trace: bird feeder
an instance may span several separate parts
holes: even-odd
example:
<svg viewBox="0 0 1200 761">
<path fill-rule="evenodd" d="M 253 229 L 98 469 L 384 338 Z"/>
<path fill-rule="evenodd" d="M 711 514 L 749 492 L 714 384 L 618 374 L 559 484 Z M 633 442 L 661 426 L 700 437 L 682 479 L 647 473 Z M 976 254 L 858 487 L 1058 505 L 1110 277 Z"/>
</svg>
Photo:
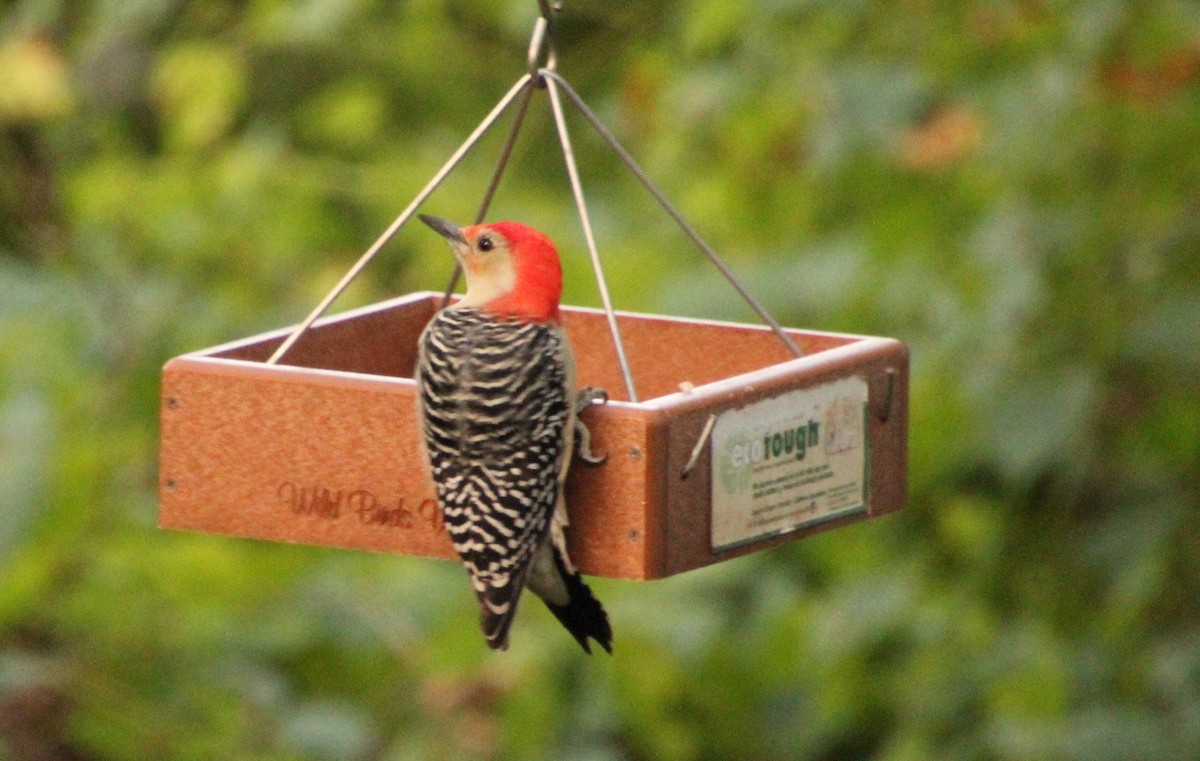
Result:
<svg viewBox="0 0 1200 761">
<path fill-rule="evenodd" d="M 608 456 L 601 466 L 574 463 L 567 484 L 570 554 L 584 574 L 633 579 L 657 579 L 899 509 L 906 503 L 908 349 L 896 339 L 784 329 L 763 309 L 557 72 L 551 34 L 554 8 L 542 1 L 529 51 L 529 68 L 421 192 L 301 324 L 174 358 L 163 367 L 159 521 L 162 527 L 272 540 L 454 559 L 420 443 L 413 376 L 418 335 L 449 298 L 458 274 L 445 293 L 417 293 L 322 319 L 336 297 L 409 219 L 512 103 L 520 103 L 476 220 L 483 220 L 515 142 L 530 98 L 539 88 L 547 91 L 604 310 L 563 307 L 563 324 L 575 349 L 579 384 L 607 389 L 610 400 L 581 413 L 592 433 L 592 450 Z M 565 120 L 563 98 L 568 99 L 765 322 L 764 327 L 615 311 L 608 295 Z"/>
</svg>

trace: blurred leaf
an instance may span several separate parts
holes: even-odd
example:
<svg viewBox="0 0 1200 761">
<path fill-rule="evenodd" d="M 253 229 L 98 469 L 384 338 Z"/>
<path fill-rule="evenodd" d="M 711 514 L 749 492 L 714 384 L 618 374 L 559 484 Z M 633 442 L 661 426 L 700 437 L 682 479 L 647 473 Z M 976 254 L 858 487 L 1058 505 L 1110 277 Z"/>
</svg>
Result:
<svg viewBox="0 0 1200 761">
<path fill-rule="evenodd" d="M 1200 294 L 1192 293 L 1178 295 L 1167 293 L 1159 296 L 1129 327 L 1127 340 L 1128 352 L 1133 358 L 1195 369 L 1200 367 L 1200 347 L 1195 339 L 1195 327 L 1200 324 Z"/>
<path fill-rule="evenodd" d="M 246 85 L 243 67 L 234 50 L 212 43 L 192 42 L 172 47 L 164 54 L 154 74 L 153 85 L 155 98 L 165 118 L 168 137 L 173 145 L 183 148 L 202 147 L 216 142 L 229 131 L 245 96 Z"/>
<path fill-rule="evenodd" d="M 379 137 L 385 125 L 386 110 L 380 89 L 361 82 L 355 82 L 327 90 L 314 100 L 309 109 L 309 129 L 315 138 L 328 143 L 334 148 L 357 149 L 366 148 Z"/>
<path fill-rule="evenodd" d="M 1064 368 L 1047 376 L 1032 375 L 1012 380 L 978 414 L 990 420 L 985 437 L 989 455 L 1006 477 L 1025 483 L 1049 469 L 1066 464 L 1082 455 L 1087 457 L 1086 438 L 1095 402 L 1096 384 L 1093 378 L 1081 371 Z"/>
<path fill-rule="evenodd" d="M 341 758 L 358 757 L 363 753 L 370 740 L 370 734 L 361 713 L 349 705 L 332 703 L 315 703 L 295 707 L 290 712 L 284 723 L 283 731 L 286 738 L 300 753 L 319 758 Z"/>
<path fill-rule="evenodd" d="M 20 390 L 0 400 L 0 504 L 7 505 L 4 520 L 0 522 L 0 567 L 29 530 L 44 501 L 48 479 L 51 475 L 51 458 L 55 440 L 52 415 L 44 399 L 30 390 Z"/>
<path fill-rule="evenodd" d="M 37 122 L 66 115 L 75 107 L 76 97 L 70 81 L 67 62 L 60 51 L 45 39 L 17 37 L 13 36 L 0 43 L 0 81 L 5 82 L 0 88 L 0 123 Z"/>
</svg>

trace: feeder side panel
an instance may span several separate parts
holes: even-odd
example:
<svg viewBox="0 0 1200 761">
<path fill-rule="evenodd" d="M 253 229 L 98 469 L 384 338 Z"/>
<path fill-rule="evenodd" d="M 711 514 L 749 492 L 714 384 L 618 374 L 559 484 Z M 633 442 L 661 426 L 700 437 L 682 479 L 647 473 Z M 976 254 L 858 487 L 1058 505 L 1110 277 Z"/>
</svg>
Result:
<svg viewBox="0 0 1200 761">
<path fill-rule="evenodd" d="M 204 531 L 273 540 L 450 558 L 455 557 L 443 527 L 416 433 L 415 388 L 411 382 L 324 374 L 293 368 L 264 367 L 241 363 L 181 358 L 168 363 L 163 374 L 160 522 L 163 527 Z"/>
<path fill-rule="evenodd" d="M 870 515 L 876 516 L 904 509 L 907 499 L 910 352 L 907 346 L 897 341 L 889 341 L 885 355 L 876 360 L 871 375 L 869 429 L 874 454 L 872 463 L 870 487 L 871 492 Z"/>
<path fill-rule="evenodd" d="M 394 377 L 412 377 L 416 361 L 418 337 L 435 312 L 441 298 L 428 293 L 387 302 L 385 307 L 366 308 L 320 320 L 305 333 L 279 363 L 284 365 Z M 290 328 L 206 353 L 210 356 L 264 362 L 294 328 Z"/>
<path fill-rule="evenodd" d="M 788 542 L 849 523 L 903 508 L 906 488 L 908 350 L 902 343 L 889 339 L 866 338 L 852 344 L 697 389 L 693 395 L 678 395 L 662 401 L 671 421 L 666 482 L 668 496 L 667 545 L 669 549 L 664 575 L 674 574 Z M 681 475 L 711 414 L 718 416 L 792 391 L 813 388 L 854 376 L 865 380 L 869 391 L 865 417 L 869 454 L 866 459 L 867 510 L 821 521 L 718 551 L 712 545 L 713 478 L 711 441 L 707 442 L 691 473 Z"/>
<path fill-rule="evenodd" d="M 656 450 L 655 440 L 661 426 L 656 425 L 656 416 L 634 407 L 611 404 L 588 409 L 582 417 L 592 429 L 592 450 L 607 457 L 600 466 L 590 466 L 576 459 L 572 465 L 566 487 L 566 496 L 570 519 L 567 536 L 571 558 L 585 574 L 631 579 L 652 578 L 662 552 L 662 535 L 653 521 L 658 498 L 654 491 L 656 481 L 651 472 L 655 466 L 651 458 Z"/>
</svg>

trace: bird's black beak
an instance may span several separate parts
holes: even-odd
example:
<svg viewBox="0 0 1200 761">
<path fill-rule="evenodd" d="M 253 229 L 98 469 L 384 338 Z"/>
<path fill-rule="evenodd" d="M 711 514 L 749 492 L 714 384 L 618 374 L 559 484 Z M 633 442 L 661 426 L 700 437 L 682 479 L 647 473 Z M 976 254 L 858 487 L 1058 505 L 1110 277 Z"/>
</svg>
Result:
<svg viewBox="0 0 1200 761">
<path fill-rule="evenodd" d="M 427 225 L 452 243 L 465 246 L 468 242 L 462 232 L 462 229 L 454 223 L 442 218 L 425 214 L 418 214 L 419 218 Z"/>
</svg>

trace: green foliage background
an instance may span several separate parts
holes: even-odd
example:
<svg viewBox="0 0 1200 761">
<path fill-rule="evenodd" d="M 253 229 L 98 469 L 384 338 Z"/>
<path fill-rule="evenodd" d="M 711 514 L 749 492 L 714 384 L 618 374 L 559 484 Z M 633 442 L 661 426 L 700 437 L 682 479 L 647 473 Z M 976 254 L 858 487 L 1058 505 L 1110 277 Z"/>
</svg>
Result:
<svg viewBox="0 0 1200 761">
<path fill-rule="evenodd" d="M 1200 6 L 1187 0 L 826 2 L 822 0 L 567 2 L 560 30 L 560 69 L 784 323 L 902 337 L 914 348 L 909 510 L 659 583 L 594 582 L 616 629 L 616 655 L 587 659 L 539 605 L 525 605 L 506 655 L 485 652 L 461 570 L 451 564 L 157 531 L 155 524 L 158 376 L 167 357 L 297 321 L 397 214 L 523 69 L 533 0 L 0 1 L 0 759 L 814 759 L 1186 759 L 1200 746 L 1200 255 Z M 749 320 L 753 317 L 578 121 L 574 135 L 616 304 L 627 309 Z M 566 257 L 569 302 L 598 303 L 544 100 L 538 98 L 492 216 L 526 219 L 556 237 Z M 443 243 L 405 229 L 340 306 L 443 286 L 450 271 Z M 470 218 L 491 170 L 498 132 L 428 205 L 444 217 Z"/>
</svg>

